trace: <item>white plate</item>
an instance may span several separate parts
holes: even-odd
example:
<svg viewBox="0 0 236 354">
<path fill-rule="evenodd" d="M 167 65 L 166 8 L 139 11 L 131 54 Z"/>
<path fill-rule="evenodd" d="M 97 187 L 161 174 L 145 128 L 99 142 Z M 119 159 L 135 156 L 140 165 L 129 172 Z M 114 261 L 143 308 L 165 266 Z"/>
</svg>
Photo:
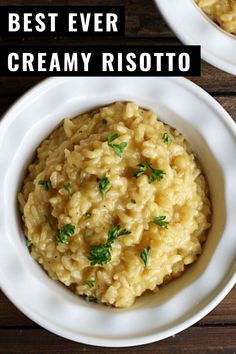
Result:
<svg viewBox="0 0 236 354">
<path fill-rule="evenodd" d="M 235 283 L 236 221 L 236 192 L 235 188 L 236 172 L 235 156 L 236 144 L 236 130 L 234 122 L 219 104 L 208 94 L 187 79 L 155 78 L 74 78 L 54 78 L 44 81 L 22 97 L 6 114 L 0 125 L 0 158 L 1 162 L 0 179 L 0 233 L 1 237 L 0 258 L 0 281 L 2 289 L 13 303 L 26 315 L 45 328 L 61 336 L 84 343 L 103 346 L 132 346 L 160 340 L 183 330 L 199 320 L 214 308 L 230 290 Z M 185 272 L 183 276 L 167 285 L 158 294 L 142 296 L 130 310 L 115 310 L 102 305 L 90 304 L 71 293 L 63 286 L 49 278 L 41 268 L 31 257 L 26 247 L 17 212 L 16 194 L 28 163 L 36 147 L 55 127 L 65 117 L 72 116 L 98 106 L 110 103 L 117 100 L 135 100 L 139 105 L 153 109 L 161 119 L 179 129 L 190 141 L 205 170 L 210 186 L 213 208 L 213 224 L 203 253 L 199 260 Z"/>
<path fill-rule="evenodd" d="M 214 66 L 229 73 L 236 75 L 236 37 L 223 30 L 207 17 L 196 4 L 194 0 L 154 0 L 158 6 L 160 11 L 168 24 L 175 33 L 178 38 L 185 44 L 192 45 L 201 45 L 201 54 L 203 59 Z"/>
</svg>

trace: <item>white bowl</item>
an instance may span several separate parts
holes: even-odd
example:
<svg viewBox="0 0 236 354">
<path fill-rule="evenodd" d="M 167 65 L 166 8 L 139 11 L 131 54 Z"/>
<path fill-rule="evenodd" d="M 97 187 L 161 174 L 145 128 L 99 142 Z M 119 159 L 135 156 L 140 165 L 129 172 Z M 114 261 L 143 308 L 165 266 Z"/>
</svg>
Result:
<svg viewBox="0 0 236 354">
<path fill-rule="evenodd" d="M 201 45 L 201 55 L 204 60 L 216 67 L 229 73 L 236 75 L 236 37 L 223 30 L 217 25 L 196 5 L 195 0 L 155 0 L 161 13 L 170 27 L 176 35 L 184 44 L 191 45 Z"/>
<path fill-rule="evenodd" d="M 0 126 L 0 158 L 1 162 L 0 179 L 0 232 L 1 236 L 0 259 L 0 282 L 2 289 L 12 302 L 26 315 L 43 327 L 61 336 L 83 343 L 104 346 L 132 346 L 160 340 L 183 330 L 199 320 L 214 308 L 230 290 L 235 283 L 236 221 L 236 191 L 235 187 L 236 175 L 235 153 L 236 147 L 236 128 L 234 123 L 225 111 L 210 95 L 188 80 L 180 78 L 80 78 L 53 78 L 43 81 L 15 103 L 6 114 Z M 162 120 L 172 125 L 182 132 L 191 143 L 207 175 L 213 206 L 213 225 L 210 230 L 203 254 L 196 263 L 187 269 L 183 276 L 163 287 L 159 293 L 146 295 L 140 298 L 130 310 L 118 310 L 95 304 L 88 303 L 48 277 L 38 264 L 32 259 L 26 247 L 17 209 L 16 195 L 28 164 L 38 144 L 65 118 L 117 100 L 134 100 L 140 105 L 154 110 Z"/>
</svg>

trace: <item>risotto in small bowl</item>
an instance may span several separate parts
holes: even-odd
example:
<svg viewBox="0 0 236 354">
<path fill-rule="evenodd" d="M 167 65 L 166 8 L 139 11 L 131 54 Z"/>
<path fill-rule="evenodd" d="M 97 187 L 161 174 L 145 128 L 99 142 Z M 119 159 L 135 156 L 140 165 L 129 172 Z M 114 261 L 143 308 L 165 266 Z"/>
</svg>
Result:
<svg viewBox="0 0 236 354">
<path fill-rule="evenodd" d="M 73 119 L 66 119 L 37 149 L 36 159 L 31 163 L 18 198 L 23 219 L 27 245 L 33 258 L 41 264 L 51 278 L 60 281 L 79 295 L 85 296 L 89 302 L 100 302 L 117 307 L 129 307 L 134 303 L 135 299 L 147 290 L 156 290 L 158 286 L 182 274 L 186 266 L 196 261 L 202 252 L 202 245 L 206 238 L 206 232 L 210 225 L 211 210 L 206 179 L 198 162 L 194 156 L 188 143 L 178 131 L 158 120 L 154 112 L 140 108 L 135 102 L 117 102 L 92 112 L 80 115 Z"/>
<path fill-rule="evenodd" d="M 206 61 L 212 65 L 231 74 L 236 75 L 236 0 L 178 0 L 155 0 L 161 13 L 169 26 L 180 40 L 187 45 L 201 45 L 201 57 Z"/>
<path fill-rule="evenodd" d="M 228 32 L 233 34 L 236 35 L 236 1 L 234 0 L 196 0 L 196 2 L 201 9 L 216 23 L 223 29 Z"/>
</svg>

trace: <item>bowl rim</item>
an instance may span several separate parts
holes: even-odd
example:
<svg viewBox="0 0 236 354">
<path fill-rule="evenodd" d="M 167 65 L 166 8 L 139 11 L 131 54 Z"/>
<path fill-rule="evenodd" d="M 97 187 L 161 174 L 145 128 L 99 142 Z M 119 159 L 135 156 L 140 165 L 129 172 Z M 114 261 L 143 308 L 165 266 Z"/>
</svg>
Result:
<svg viewBox="0 0 236 354">
<path fill-rule="evenodd" d="M 236 272 L 232 272 L 219 291 L 218 294 L 199 311 L 193 316 L 168 330 L 163 331 L 161 336 L 159 336 L 157 340 L 157 334 L 146 335 L 138 339 L 136 338 L 119 340 L 108 339 L 104 340 L 99 338 L 94 338 L 81 335 L 79 339 L 77 334 L 73 334 L 69 331 L 59 328 L 52 323 L 49 323 L 29 309 L 22 305 L 15 295 L 9 290 L 8 284 L 3 282 L 3 277 L 0 277 L 0 281 L 1 289 L 15 306 L 23 312 L 27 316 L 46 329 L 60 336 L 76 341 L 87 344 L 108 347 L 126 347 L 150 343 L 159 340 L 166 338 L 178 333 L 192 325 L 198 321 L 212 310 L 228 293 L 232 289 L 236 282 Z M 52 87 L 60 82 L 72 79 L 67 77 L 59 78 L 52 77 L 44 80 L 33 87 L 20 97 L 6 112 L 0 122 L 0 144 L 1 142 L 1 136 L 4 135 L 4 130 L 8 124 L 8 117 L 14 114 L 24 101 L 29 100 L 32 96 L 39 95 L 43 92 L 45 87 Z M 167 80 L 172 80 L 184 85 L 194 91 L 198 95 L 209 102 L 221 113 L 221 117 L 236 138 L 236 126 L 235 124 L 229 115 L 218 102 L 205 91 L 197 85 L 189 80 L 184 78 L 163 78 Z"/>
<path fill-rule="evenodd" d="M 162 16 L 170 28 L 175 34 L 182 43 L 186 45 L 190 45 L 197 44 L 201 46 L 201 57 L 207 62 L 215 67 L 224 71 L 230 74 L 236 75 L 236 64 L 228 63 L 220 57 L 218 57 L 211 52 L 204 44 L 204 46 L 200 43 L 193 43 L 190 36 L 179 28 L 178 21 L 174 22 L 169 14 L 168 8 L 168 3 L 164 1 L 160 0 L 154 0 Z M 229 33 L 223 29 L 213 21 L 203 12 L 201 8 L 199 8 L 194 0 L 186 0 L 191 1 L 199 14 L 210 27 L 214 29 L 216 34 L 221 32 L 225 37 L 235 41 L 235 48 L 236 46 L 236 35 Z"/>
</svg>

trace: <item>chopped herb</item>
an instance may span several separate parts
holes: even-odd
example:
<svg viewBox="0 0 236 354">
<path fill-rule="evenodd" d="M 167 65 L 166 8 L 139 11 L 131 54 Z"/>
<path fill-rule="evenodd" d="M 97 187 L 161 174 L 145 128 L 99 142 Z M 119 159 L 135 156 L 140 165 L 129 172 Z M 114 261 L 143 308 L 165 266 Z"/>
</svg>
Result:
<svg viewBox="0 0 236 354">
<path fill-rule="evenodd" d="M 25 242 L 26 246 L 29 247 L 32 245 L 32 240 L 28 239 L 26 239 Z"/>
<path fill-rule="evenodd" d="M 92 288 L 94 285 L 95 281 L 93 280 L 89 280 L 91 279 L 87 280 L 83 283 L 86 285 L 90 288 Z"/>
<path fill-rule="evenodd" d="M 70 224 L 66 224 L 62 229 L 58 231 L 57 237 L 57 241 L 64 244 L 68 244 L 68 238 L 74 234 L 75 230 L 75 226 L 74 226 Z"/>
<path fill-rule="evenodd" d="M 118 145 L 119 144 L 112 144 L 109 146 L 113 148 L 113 150 L 117 156 L 121 157 L 122 155 L 123 150 L 124 150 L 127 145 L 127 142 L 122 142 L 122 143 Z"/>
<path fill-rule="evenodd" d="M 97 298 L 95 296 L 89 295 L 91 296 L 87 296 L 87 301 L 92 303 L 93 302 L 97 302 Z"/>
<path fill-rule="evenodd" d="M 169 143 L 170 145 L 172 141 L 170 137 L 167 133 L 164 133 L 162 137 L 163 141 L 169 145 Z"/>
<path fill-rule="evenodd" d="M 104 244 L 96 245 L 91 247 L 88 259 L 91 261 L 91 265 L 101 264 L 101 265 L 105 264 L 111 260 L 111 250 L 113 242 L 120 236 L 130 234 L 131 232 L 125 229 L 120 229 L 120 225 L 114 225 L 109 229 L 107 242 Z"/>
<path fill-rule="evenodd" d="M 132 199 L 131 198 L 131 203 L 136 204 L 136 200 Z"/>
<path fill-rule="evenodd" d="M 102 119 L 102 123 L 105 124 L 107 124 L 107 120 L 106 119 Z"/>
<path fill-rule="evenodd" d="M 111 184 L 107 176 L 105 175 L 100 179 L 99 186 L 99 190 L 102 196 L 106 196 L 105 195 L 110 188 L 111 188 Z"/>
<path fill-rule="evenodd" d="M 110 246 L 111 246 L 115 239 L 122 235 L 127 235 L 131 233 L 131 232 L 125 229 L 120 229 L 120 225 L 114 225 L 116 226 L 112 226 L 110 230 L 109 228 L 108 235 L 108 239 L 106 244 Z"/>
<path fill-rule="evenodd" d="M 150 164 L 148 163 L 142 163 L 138 164 L 139 169 L 132 175 L 137 178 L 144 174 L 150 167 Z"/>
<path fill-rule="evenodd" d="M 90 217 L 92 215 L 91 212 L 86 212 L 86 214 L 85 212 L 83 216 L 86 217 Z"/>
<path fill-rule="evenodd" d="M 138 165 L 139 169 L 132 175 L 137 178 L 144 174 L 145 173 L 149 171 L 151 171 L 150 175 L 148 176 L 148 180 L 150 184 L 156 180 L 161 180 L 164 176 L 165 172 L 161 170 L 153 168 L 151 164 L 146 162 L 147 163 L 142 163 Z"/>
<path fill-rule="evenodd" d="M 69 183 L 65 183 L 63 186 L 64 188 L 67 192 L 69 197 L 71 197 L 72 196 L 71 191 L 71 184 Z"/>
<path fill-rule="evenodd" d="M 164 221 L 166 220 L 166 216 L 157 216 L 159 217 L 154 217 L 153 222 L 163 228 L 167 229 L 168 227 L 169 222 L 168 221 Z"/>
<path fill-rule="evenodd" d="M 55 228 L 53 224 L 47 215 L 44 215 L 45 219 L 49 225 L 52 230 L 56 229 Z"/>
<path fill-rule="evenodd" d="M 123 151 L 127 145 L 127 142 L 123 142 L 119 144 L 112 144 L 113 141 L 118 138 L 119 135 L 118 134 L 113 132 L 109 132 L 108 135 L 108 144 L 113 150 L 117 156 L 121 157 Z"/>
<path fill-rule="evenodd" d="M 111 260 L 110 246 L 109 246 L 103 244 L 99 244 L 101 245 L 96 245 L 91 247 L 88 259 L 91 261 L 91 265 L 95 265 L 98 264 L 102 265 L 105 264 Z"/>
<path fill-rule="evenodd" d="M 118 138 L 119 135 L 118 134 L 113 132 L 109 132 L 108 135 L 108 144 L 109 144 L 113 143 L 111 142 Z"/>
<path fill-rule="evenodd" d="M 151 168 L 152 171 L 148 179 L 149 181 L 149 183 L 151 183 L 156 180 L 161 181 L 159 180 L 163 179 L 165 172 L 162 171 L 162 170 Z"/>
<path fill-rule="evenodd" d="M 141 253 L 140 252 L 140 256 L 144 263 L 146 269 L 148 261 L 148 259 L 150 251 L 150 247 L 143 249 Z"/>
<path fill-rule="evenodd" d="M 49 180 L 43 179 L 45 180 L 39 180 L 38 184 L 43 186 L 45 191 L 49 191 L 52 187 L 51 181 Z"/>
<path fill-rule="evenodd" d="M 90 237 L 92 235 L 92 231 L 87 231 L 89 230 L 85 231 L 84 236 L 86 237 Z"/>
</svg>

